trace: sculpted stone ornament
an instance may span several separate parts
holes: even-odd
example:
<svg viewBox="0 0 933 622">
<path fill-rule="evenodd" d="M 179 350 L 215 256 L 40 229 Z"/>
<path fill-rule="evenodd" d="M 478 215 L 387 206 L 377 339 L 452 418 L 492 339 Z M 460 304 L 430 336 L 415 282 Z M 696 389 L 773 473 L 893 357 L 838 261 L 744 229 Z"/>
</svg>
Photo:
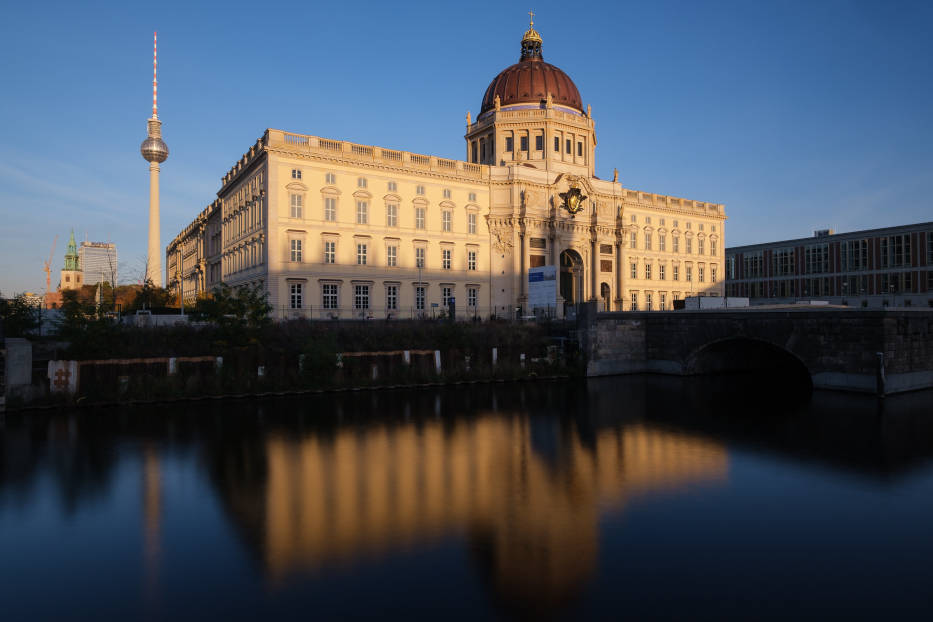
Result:
<svg viewBox="0 0 933 622">
<path fill-rule="evenodd" d="M 583 210 L 583 202 L 588 198 L 582 192 L 579 186 L 579 182 L 574 178 L 570 184 L 568 191 L 559 194 L 563 201 L 563 206 L 572 217 Z"/>
<path fill-rule="evenodd" d="M 493 245 L 497 252 L 507 254 L 511 254 L 513 244 L 511 238 L 511 230 L 501 228 L 497 228 L 492 230 L 493 240 Z"/>
<path fill-rule="evenodd" d="M 501 102 L 500 98 L 498 94 L 496 94 L 494 100 L 494 106 L 496 111 L 499 111 L 501 108 Z"/>
</svg>

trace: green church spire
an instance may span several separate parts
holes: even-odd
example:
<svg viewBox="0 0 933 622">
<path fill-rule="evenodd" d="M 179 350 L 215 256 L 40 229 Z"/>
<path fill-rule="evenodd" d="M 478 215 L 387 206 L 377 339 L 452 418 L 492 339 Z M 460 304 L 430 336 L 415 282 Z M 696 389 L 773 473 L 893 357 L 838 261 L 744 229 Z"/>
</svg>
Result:
<svg viewBox="0 0 933 622">
<path fill-rule="evenodd" d="M 78 253 L 73 231 L 72 228 L 69 242 L 65 255 L 65 263 L 64 268 L 65 270 L 78 271 L 80 270 L 79 259 Z"/>
</svg>

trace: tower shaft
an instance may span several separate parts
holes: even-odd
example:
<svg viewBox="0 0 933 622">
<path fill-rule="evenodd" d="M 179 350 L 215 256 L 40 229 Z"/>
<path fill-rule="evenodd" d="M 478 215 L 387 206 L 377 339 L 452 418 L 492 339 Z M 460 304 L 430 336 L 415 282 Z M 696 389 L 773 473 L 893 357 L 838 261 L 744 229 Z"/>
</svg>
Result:
<svg viewBox="0 0 933 622">
<path fill-rule="evenodd" d="M 147 251 L 147 264 L 146 277 L 152 280 L 153 285 L 157 287 L 163 287 L 163 280 L 161 256 L 159 196 L 159 179 L 160 167 L 158 162 L 152 161 L 150 165 L 149 227 Z"/>
</svg>

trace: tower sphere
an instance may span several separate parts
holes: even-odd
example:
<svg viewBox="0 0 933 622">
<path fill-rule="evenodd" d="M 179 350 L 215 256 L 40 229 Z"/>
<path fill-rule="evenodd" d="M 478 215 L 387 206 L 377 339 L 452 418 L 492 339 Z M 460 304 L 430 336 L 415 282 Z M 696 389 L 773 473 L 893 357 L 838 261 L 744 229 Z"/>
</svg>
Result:
<svg viewBox="0 0 933 622">
<path fill-rule="evenodd" d="M 150 162 L 156 162 L 160 163 L 165 161 L 169 154 L 169 150 L 165 142 L 160 137 L 147 137 L 142 143 L 140 149 L 141 154 L 144 159 Z"/>
</svg>

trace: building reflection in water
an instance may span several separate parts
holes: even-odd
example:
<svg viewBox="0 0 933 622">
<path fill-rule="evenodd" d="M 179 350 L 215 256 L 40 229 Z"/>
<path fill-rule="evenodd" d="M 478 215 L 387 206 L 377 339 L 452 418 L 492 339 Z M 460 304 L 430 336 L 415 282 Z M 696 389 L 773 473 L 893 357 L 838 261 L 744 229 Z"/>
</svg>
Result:
<svg viewBox="0 0 933 622">
<path fill-rule="evenodd" d="M 293 572 L 423 544 L 427 540 L 454 533 L 467 534 L 474 557 L 497 595 L 511 600 L 562 601 L 581 589 L 594 571 L 598 552 L 598 523 L 600 512 L 620 508 L 630 496 L 666 490 L 686 483 L 724 481 L 728 464 L 726 450 L 716 442 L 639 423 L 597 431 L 592 442 L 583 443 L 574 426 L 561 428 L 554 418 L 498 414 L 459 420 L 339 428 L 329 434 L 299 438 L 273 433 L 266 439 L 266 477 L 261 547 L 264 565 L 274 582 Z M 555 424 L 558 448 L 534 441 L 543 435 L 532 428 Z"/>
<path fill-rule="evenodd" d="M 142 458 L 143 534 L 145 581 L 146 595 L 151 599 L 155 597 L 158 583 L 158 573 L 160 554 L 160 525 L 162 510 L 162 496 L 160 466 L 157 448 L 152 443 L 147 443 L 143 449 Z"/>
</svg>

